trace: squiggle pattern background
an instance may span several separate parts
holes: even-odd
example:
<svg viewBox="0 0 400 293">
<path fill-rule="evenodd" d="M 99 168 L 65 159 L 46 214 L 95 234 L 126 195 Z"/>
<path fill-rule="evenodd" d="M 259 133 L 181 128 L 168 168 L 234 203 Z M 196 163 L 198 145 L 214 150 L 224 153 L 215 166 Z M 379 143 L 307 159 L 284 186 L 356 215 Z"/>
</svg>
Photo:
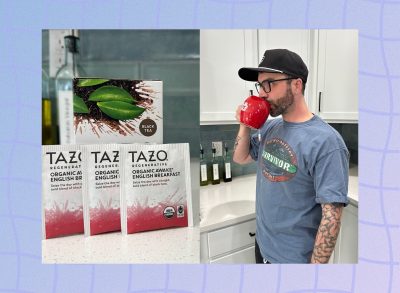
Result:
<svg viewBox="0 0 400 293">
<path fill-rule="evenodd" d="M 0 292 L 254 292 L 400 292 L 399 258 L 400 254 L 400 182 L 399 177 L 400 155 L 400 31 L 399 26 L 400 0 L 346 0 L 328 1 L 306 0 L 295 1 L 263 0 L 179 0 L 167 1 L 157 0 L 135 1 L 122 0 L 112 1 L 74 0 L 5 1 L 0 0 L 0 76 L 1 88 L 0 165 Z M 41 74 L 41 32 L 42 28 L 154 28 L 350 28 L 359 30 L 359 108 L 360 112 L 359 151 L 360 198 L 359 213 L 359 264 L 326 266 L 288 265 L 258 266 L 252 265 L 213 266 L 194 265 L 41 265 L 41 170 L 40 155 L 41 133 Z"/>
</svg>

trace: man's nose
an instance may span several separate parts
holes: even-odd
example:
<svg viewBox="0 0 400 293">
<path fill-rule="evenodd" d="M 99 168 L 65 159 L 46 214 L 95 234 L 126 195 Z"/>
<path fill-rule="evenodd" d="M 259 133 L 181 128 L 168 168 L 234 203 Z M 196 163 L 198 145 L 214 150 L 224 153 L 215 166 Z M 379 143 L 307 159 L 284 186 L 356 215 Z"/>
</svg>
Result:
<svg viewBox="0 0 400 293">
<path fill-rule="evenodd" d="M 267 100 L 268 96 L 269 93 L 266 93 L 262 87 L 260 87 L 259 92 L 259 97 L 265 99 L 263 100 Z"/>
</svg>

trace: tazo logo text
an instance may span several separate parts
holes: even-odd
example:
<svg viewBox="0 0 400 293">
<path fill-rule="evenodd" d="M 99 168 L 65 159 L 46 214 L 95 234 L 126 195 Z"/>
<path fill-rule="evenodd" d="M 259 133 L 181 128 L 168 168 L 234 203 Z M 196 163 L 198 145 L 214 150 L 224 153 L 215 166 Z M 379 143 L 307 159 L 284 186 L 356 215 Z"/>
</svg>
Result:
<svg viewBox="0 0 400 293">
<path fill-rule="evenodd" d="M 167 159 L 167 154 L 164 150 L 163 150 L 156 151 L 149 151 L 145 152 L 141 151 L 140 152 L 136 151 L 129 151 L 132 157 L 132 162 L 142 162 L 140 161 L 147 162 L 166 161 Z"/>
<path fill-rule="evenodd" d="M 49 155 L 50 160 L 50 164 L 57 164 L 61 162 L 65 164 L 72 164 L 81 162 L 81 152 L 79 151 L 71 151 L 67 152 L 64 152 L 64 155 L 61 151 L 60 153 L 54 152 L 46 152 L 46 155 Z"/>
<path fill-rule="evenodd" d="M 99 151 L 95 151 L 97 152 L 91 152 L 91 154 L 94 154 L 95 158 L 95 163 L 102 163 L 106 162 L 113 163 L 118 163 L 119 161 L 119 151 L 112 151 L 111 154 L 108 154 L 105 150 L 103 153 Z"/>
</svg>

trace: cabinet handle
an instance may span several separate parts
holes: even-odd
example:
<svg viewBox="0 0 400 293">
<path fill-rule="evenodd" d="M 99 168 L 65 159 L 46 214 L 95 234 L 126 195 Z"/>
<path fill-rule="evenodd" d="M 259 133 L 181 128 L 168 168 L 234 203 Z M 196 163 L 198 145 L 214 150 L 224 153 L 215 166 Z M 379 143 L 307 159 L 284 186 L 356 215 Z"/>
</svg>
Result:
<svg viewBox="0 0 400 293">
<path fill-rule="evenodd" d="M 322 92 L 319 92 L 319 97 L 318 108 L 318 112 L 321 112 L 321 100 Z"/>
<path fill-rule="evenodd" d="M 253 237 L 257 234 L 255 233 L 249 232 L 249 236 L 252 237 Z"/>
</svg>

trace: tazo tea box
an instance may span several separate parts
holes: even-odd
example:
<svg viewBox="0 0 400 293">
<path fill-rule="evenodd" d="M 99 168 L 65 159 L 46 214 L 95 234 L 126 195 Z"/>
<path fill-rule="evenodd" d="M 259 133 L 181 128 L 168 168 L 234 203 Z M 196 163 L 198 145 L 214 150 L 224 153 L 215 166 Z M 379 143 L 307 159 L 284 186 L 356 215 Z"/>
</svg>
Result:
<svg viewBox="0 0 400 293">
<path fill-rule="evenodd" d="M 190 163 L 189 146 L 186 142 L 185 144 L 172 144 L 150 145 L 135 144 L 131 145 L 121 145 L 121 226 L 123 234 L 127 234 L 144 231 L 173 227 L 193 226 L 191 190 L 190 177 Z"/>
<path fill-rule="evenodd" d="M 81 233 L 84 232 L 82 198 L 82 180 L 81 153 L 78 146 L 74 145 L 51 145 L 47 146 L 42 146 L 42 213 L 43 237 L 45 239 Z"/>
<path fill-rule="evenodd" d="M 73 89 L 74 95 L 73 99 L 75 140 L 77 144 L 122 143 L 163 143 L 163 124 L 162 81 L 124 80 L 120 80 L 93 78 L 76 78 L 73 82 Z"/>
<path fill-rule="evenodd" d="M 97 145 L 85 145 L 81 147 L 82 151 L 83 171 L 83 190 L 84 216 L 85 236 L 94 235 L 109 232 L 121 230 L 120 213 L 120 186 L 119 163 L 119 146 L 115 144 L 101 144 Z"/>
</svg>

